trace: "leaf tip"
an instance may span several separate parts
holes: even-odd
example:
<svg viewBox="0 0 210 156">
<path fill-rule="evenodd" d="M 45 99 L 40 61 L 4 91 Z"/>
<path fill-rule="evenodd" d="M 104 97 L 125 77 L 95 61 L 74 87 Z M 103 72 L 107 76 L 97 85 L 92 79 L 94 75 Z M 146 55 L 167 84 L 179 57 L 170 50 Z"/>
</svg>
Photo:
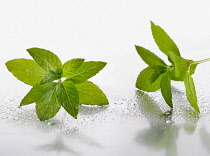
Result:
<svg viewBox="0 0 210 156">
<path fill-rule="evenodd" d="M 200 114 L 200 110 L 198 106 L 195 110 Z"/>
<path fill-rule="evenodd" d="M 27 52 L 31 52 L 33 49 L 36 49 L 36 47 L 34 47 L 26 49 Z"/>
<path fill-rule="evenodd" d="M 10 72 L 9 67 L 9 62 L 11 61 L 7 61 L 5 64 L 5 65 Z"/>
<path fill-rule="evenodd" d="M 105 67 L 107 64 L 107 62 L 104 62 Z"/>
<path fill-rule="evenodd" d="M 30 55 L 34 53 L 38 50 L 44 50 L 44 49 L 36 47 L 34 47 L 30 48 L 26 49 L 26 50 Z"/>
<path fill-rule="evenodd" d="M 150 22 L 151 26 L 155 26 L 154 22 L 150 20 Z"/>
<path fill-rule="evenodd" d="M 135 49 L 138 51 L 137 49 L 141 46 L 135 45 Z"/>
<path fill-rule="evenodd" d="M 102 66 L 101 71 L 107 64 L 107 62 L 102 62 L 101 60 Z"/>
</svg>

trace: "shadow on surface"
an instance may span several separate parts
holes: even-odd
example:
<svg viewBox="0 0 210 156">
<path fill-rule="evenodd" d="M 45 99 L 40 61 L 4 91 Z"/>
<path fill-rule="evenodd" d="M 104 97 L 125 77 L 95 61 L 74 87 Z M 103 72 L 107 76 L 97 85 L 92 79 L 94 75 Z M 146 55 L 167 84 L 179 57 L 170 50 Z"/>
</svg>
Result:
<svg viewBox="0 0 210 156">
<path fill-rule="evenodd" d="M 69 142 L 70 144 L 73 142 L 79 142 L 79 144 L 83 143 L 83 144 L 94 147 L 101 148 L 102 146 L 102 145 L 96 142 L 92 139 L 87 136 L 86 137 L 83 133 L 79 132 L 79 129 L 75 128 L 68 129 L 62 128 L 58 131 L 57 135 L 54 140 L 49 143 L 42 145 L 38 146 L 36 149 L 49 152 L 54 151 L 58 153 L 62 152 L 66 152 L 71 153 L 75 155 L 80 155 L 80 153 L 73 150 L 73 147 L 70 148 L 69 146 Z"/>
<path fill-rule="evenodd" d="M 35 148 L 36 150 L 40 150 L 50 152 L 54 151 L 58 153 L 62 152 L 66 152 L 71 153 L 77 155 L 79 155 L 79 153 L 74 151 L 74 150 L 71 149 L 67 146 L 65 144 L 63 140 L 62 136 L 58 135 L 55 139 L 55 140 L 47 144 L 41 145 Z"/>
<path fill-rule="evenodd" d="M 210 156 L 210 132 L 207 131 L 205 127 L 202 127 L 199 132 L 202 144 L 205 148 L 209 154 Z"/>
<path fill-rule="evenodd" d="M 17 127 L 18 125 L 22 130 L 23 126 L 26 129 L 33 129 L 33 131 L 37 131 L 37 130 L 43 133 L 49 134 L 49 136 L 50 136 L 54 135 L 51 141 L 47 140 L 46 139 L 47 143 L 39 145 L 33 148 L 36 150 L 39 150 L 51 153 L 60 153 L 64 152 L 66 153 L 70 153 L 73 155 L 81 155 L 79 148 L 73 149 L 79 145 L 83 144 L 83 145 L 87 146 L 87 148 L 93 147 L 98 148 L 102 148 L 103 146 L 99 143 L 95 141 L 91 138 L 85 135 L 84 131 L 80 131 L 78 127 L 76 125 L 72 126 L 70 125 L 66 125 L 66 120 L 65 120 L 68 114 L 65 111 L 63 116 L 60 120 L 56 119 L 50 119 L 46 121 L 39 121 L 34 111 L 33 110 L 27 111 L 29 110 L 22 110 L 21 113 L 20 113 L 15 116 L 16 120 L 11 120 L 14 125 L 15 123 Z M 87 111 L 93 111 L 96 113 L 98 113 L 104 110 L 105 108 L 100 111 L 99 107 L 98 109 L 94 108 L 92 110 L 92 108 L 87 110 Z M 84 113 L 86 110 L 83 110 Z M 90 112 L 86 114 L 88 115 Z"/>
<path fill-rule="evenodd" d="M 179 125 L 173 124 L 173 112 L 174 114 L 173 110 L 167 111 L 168 112 L 163 112 L 154 100 L 149 96 L 145 93 L 141 91 L 137 91 L 137 101 L 139 108 L 141 112 L 145 117 L 148 121 L 150 125 L 150 127 L 142 130 L 138 132 L 135 139 L 138 144 L 143 145 L 156 150 L 165 150 L 165 155 L 168 156 L 176 156 L 178 155 L 177 150 L 177 140 L 179 133 L 180 127 L 184 126 L 185 131 L 190 134 L 191 134 L 195 131 L 196 125 L 197 122 L 199 118 L 198 113 L 193 110 L 188 110 L 183 112 L 183 116 L 185 121 L 185 125 Z"/>
</svg>

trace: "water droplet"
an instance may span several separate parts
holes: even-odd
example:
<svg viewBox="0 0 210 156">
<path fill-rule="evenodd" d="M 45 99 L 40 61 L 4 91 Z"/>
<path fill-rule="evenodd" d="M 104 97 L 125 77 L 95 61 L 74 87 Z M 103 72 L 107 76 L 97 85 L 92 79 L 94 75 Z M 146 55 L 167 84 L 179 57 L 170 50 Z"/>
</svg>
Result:
<svg viewBox="0 0 210 156">
<path fill-rule="evenodd" d="M 10 111 L 16 111 L 16 109 L 14 108 L 10 108 Z"/>
<path fill-rule="evenodd" d="M 56 125 L 56 123 L 51 121 L 47 123 L 48 125 L 53 126 L 51 125 Z"/>
<path fill-rule="evenodd" d="M 122 105 L 124 103 L 122 102 L 114 102 L 114 104 L 118 105 Z"/>
<path fill-rule="evenodd" d="M 16 120 L 20 119 L 17 117 L 12 118 L 15 120 Z"/>
<path fill-rule="evenodd" d="M 10 99 L 9 102 L 12 102 L 16 99 Z"/>
<path fill-rule="evenodd" d="M 79 129 L 78 127 L 73 127 L 72 130 L 72 132 L 76 132 L 80 130 Z"/>
<path fill-rule="evenodd" d="M 166 120 L 166 124 L 173 124 L 175 122 L 171 120 Z"/>
<path fill-rule="evenodd" d="M 0 118 L 4 119 L 8 119 L 8 117 L 7 116 L 3 116 Z"/>
<path fill-rule="evenodd" d="M 170 115 L 170 112 L 166 112 L 165 115 Z"/>
</svg>

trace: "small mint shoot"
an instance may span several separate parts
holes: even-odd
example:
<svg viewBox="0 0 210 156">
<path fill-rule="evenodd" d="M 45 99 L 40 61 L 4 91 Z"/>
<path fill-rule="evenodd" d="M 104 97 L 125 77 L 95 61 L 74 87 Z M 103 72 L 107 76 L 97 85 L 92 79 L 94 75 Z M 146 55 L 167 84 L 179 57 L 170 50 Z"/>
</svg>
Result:
<svg viewBox="0 0 210 156">
<path fill-rule="evenodd" d="M 85 60 L 80 58 L 73 59 L 66 62 L 67 63 L 62 64 L 58 56 L 48 50 L 43 49 L 39 48 L 31 48 L 27 50 L 34 60 L 26 59 L 14 59 L 6 62 L 6 67 L 16 78 L 25 83 L 32 86 L 31 90 L 25 95 L 20 104 L 20 106 L 30 105 L 28 104 L 36 103 L 36 113 L 41 122 L 42 121 L 47 120 L 54 117 L 60 109 L 62 107 L 73 117 L 76 119 L 79 111 L 79 105 L 83 104 L 88 105 L 96 105 L 101 106 L 109 104 L 108 100 L 106 96 L 100 88 L 91 82 L 87 80 L 96 74 L 105 67 L 106 63 L 99 61 L 93 61 L 85 62 Z"/>
<path fill-rule="evenodd" d="M 192 76 L 195 72 L 197 65 L 205 62 L 210 61 L 210 58 L 198 61 L 189 60 L 181 57 L 180 51 L 175 43 L 169 36 L 160 26 L 156 25 L 151 21 L 151 29 L 153 37 L 157 45 L 162 52 L 167 56 L 169 61 L 172 65 L 166 65 L 165 62 L 152 52 L 140 46 L 135 46 L 138 54 L 142 59 L 149 67 L 142 70 L 137 78 L 136 87 L 141 90 L 149 92 L 154 92 L 160 89 L 163 97 L 166 103 L 173 109 L 172 95 L 171 88 L 171 80 L 178 81 L 183 81 L 186 89 L 186 95 L 189 102 L 192 107 L 200 114 L 196 92 L 195 85 Z"/>
</svg>

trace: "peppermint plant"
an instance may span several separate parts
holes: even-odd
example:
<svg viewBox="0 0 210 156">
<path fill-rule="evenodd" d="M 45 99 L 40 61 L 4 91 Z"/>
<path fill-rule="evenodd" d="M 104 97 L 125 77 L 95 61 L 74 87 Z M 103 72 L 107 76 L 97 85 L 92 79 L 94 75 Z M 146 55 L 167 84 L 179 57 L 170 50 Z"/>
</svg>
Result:
<svg viewBox="0 0 210 156">
<path fill-rule="evenodd" d="M 21 58 L 22 59 L 14 59 L 6 62 L 6 66 L 9 71 L 19 80 L 33 87 L 31 89 L 21 101 L 20 106 L 30 105 L 28 104 L 36 103 L 36 113 L 38 117 L 41 121 L 47 120 L 54 117 L 62 106 L 70 115 L 76 119 L 78 114 L 79 109 L 79 105 L 83 104 L 88 105 L 100 105 L 98 106 L 106 105 L 109 103 L 106 96 L 99 87 L 90 81 L 87 80 L 96 74 L 105 67 L 106 63 L 99 61 L 89 61 L 85 62 L 85 60 L 81 58 L 72 59 L 62 64 L 61 60 L 53 53 L 47 50 L 38 48 L 31 48 L 27 50 L 28 52 L 34 60 Z"/>
<path fill-rule="evenodd" d="M 171 80 L 178 81 L 183 81 L 186 89 L 186 95 L 188 100 L 190 104 L 196 111 L 200 113 L 194 82 L 192 76 L 195 72 L 197 65 L 206 61 L 210 61 L 210 58 L 199 61 L 195 61 L 183 58 L 181 55 L 179 50 L 177 46 L 174 42 L 169 36 L 160 26 L 156 25 L 151 21 L 151 28 L 153 37 L 157 45 L 162 52 L 167 56 L 169 61 L 172 64 L 167 65 L 164 61 L 152 52 L 140 46 L 135 46 L 136 49 L 139 55 L 142 59 L 148 66 L 140 72 L 137 78 L 136 87 L 141 90 L 149 92 L 154 92 L 160 89 L 163 97 L 166 103 L 173 109 L 172 95 L 171 86 Z"/>
</svg>

